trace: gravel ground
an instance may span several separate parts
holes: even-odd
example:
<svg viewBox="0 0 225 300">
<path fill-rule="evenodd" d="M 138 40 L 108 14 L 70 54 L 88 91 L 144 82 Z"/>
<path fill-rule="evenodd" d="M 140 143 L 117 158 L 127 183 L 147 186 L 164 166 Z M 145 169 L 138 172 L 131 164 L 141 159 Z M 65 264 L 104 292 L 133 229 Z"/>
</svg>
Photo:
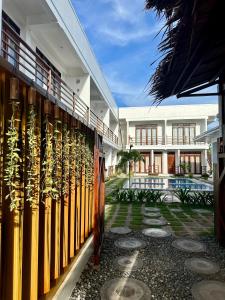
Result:
<svg viewBox="0 0 225 300">
<path fill-rule="evenodd" d="M 138 238 L 146 242 L 146 247 L 136 250 L 129 251 L 118 248 L 114 246 L 114 241 L 122 237 L 109 232 L 105 238 L 102 253 L 100 266 L 99 270 L 94 270 L 90 263 L 82 274 L 80 280 L 76 285 L 73 291 L 70 299 L 90 299 L 88 300 L 100 299 L 100 291 L 105 282 L 114 278 L 127 277 L 140 280 L 146 284 L 150 289 L 152 293 L 152 299 L 157 300 L 179 300 L 192 299 L 191 292 L 191 288 L 194 283 L 206 279 L 225 281 L 225 250 L 218 245 L 213 238 L 202 238 L 198 240 L 205 243 L 207 250 L 205 253 L 197 253 L 197 254 L 182 252 L 172 247 L 171 244 L 175 238 L 171 237 L 160 239 L 153 238 L 144 236 L 141 232 L 133 232 L 125 236 Z M 218 274 L 208 276 L 195 274 L 185 268 L 184 263 L 185 259 L 193 257 L 202 257 L 207 258 L 219 263 L 221 270 Z M 137 253 L 139 259 L 143 260 L 143 265 L 141 269 L 135 271 L 129 272 L 120 271 L 115 265 L 115 258 L 118 256 L 125 256 Z"/>
</svg>

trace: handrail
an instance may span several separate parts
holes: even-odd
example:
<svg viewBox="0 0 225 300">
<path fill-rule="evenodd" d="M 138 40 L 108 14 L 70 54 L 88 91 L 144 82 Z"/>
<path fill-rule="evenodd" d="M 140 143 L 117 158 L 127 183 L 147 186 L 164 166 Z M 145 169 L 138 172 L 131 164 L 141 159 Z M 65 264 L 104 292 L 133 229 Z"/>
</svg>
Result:
<svg viewBox="0 0 225 300">
<path fill-rule="evenodd" d="M 66 82 L 62 80 L 60 76 L 42 59 L 20 36 L 5 20 L 2 20 L 3 24 L 2 33 L 1 50 L 1 56 L 19 70 L 32 79 L 41 87 L 46 90 L 47 90 L 48 94 L 54 97 L 81 117 L 85 122 L 89 123 L 96 128 L 99 134 L 104 136 L 112 142 L 118 145 L 118 138 L 110 128 L 92 111 L 89 108 L 86 104 L 73 90 Z"/>
<path fill-rule="evenodd" d="M 206 143 L 204 142 L 196 142 L 194 139 L 190 138 L 177 138 L 170 136 L 162 137 L 164 136 L 156 136 L 158 137 L 154 137 L 147 139 L 144 141 L 140 138 L 129 137 L 128 142 L 129 144 L 133 143 L 132 144 L 140 146 L 157 145 L 203 145 Z"/>
</svg>

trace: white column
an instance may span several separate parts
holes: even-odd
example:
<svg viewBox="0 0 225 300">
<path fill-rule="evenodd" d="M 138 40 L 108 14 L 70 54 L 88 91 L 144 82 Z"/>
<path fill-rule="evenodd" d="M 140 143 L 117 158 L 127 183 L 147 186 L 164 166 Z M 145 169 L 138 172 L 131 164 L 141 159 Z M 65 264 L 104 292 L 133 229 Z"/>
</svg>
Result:
<svg viewBox="0 0 225 300">
<path fill-rule="evenodd" d="M 179 149 L 175 151 L 175 168 L 178 169 L 180 165 L 180 149 Z"/>
<path fill-rule="evenodd" d="M 127 134 L 126 139 L 127 137 L 127 143 L 125 144 L 129 145 L 130 144 L 129 137 L 129 121 L 127 121 Z"/>
<path fill-rule="evenodd" d="M 201 154 L 201 165 L 204 167 L 206 167 L 206 171 L 208 171 L 208 165 L 207 154 L 207 150 L 203 150 Z"/>
<path fill-rule="evenodd" d="M 163 174 L 168 174 L 168 156 L 167 151 L 163 151 L 162 161 L 162 165 L 163 171 L 162 169 L 163 173 L 162 171 Z"/>
<path fill-rule="evenodd" d="M 165 126 L 164 129 L 164 140 L 166 146 L 167 143 L 167 120 L 165 120 L 164 125 Z"/>
<path fill-rule="evenodd" d="M 150 153 L 151 157 L 151 170 L 153 174 L 154 172 L 154 150 L 151 150 L 151 155 Z"/>
<path fill-rule="evenodd" d="M 106 174 L 106 176 L 109 176 L 109 167 L 111 166 L 112 158 L 112 149 L 108 146 L 104 146 L 105 158 L 105 168 L 107 169 Z"/>
</svg>

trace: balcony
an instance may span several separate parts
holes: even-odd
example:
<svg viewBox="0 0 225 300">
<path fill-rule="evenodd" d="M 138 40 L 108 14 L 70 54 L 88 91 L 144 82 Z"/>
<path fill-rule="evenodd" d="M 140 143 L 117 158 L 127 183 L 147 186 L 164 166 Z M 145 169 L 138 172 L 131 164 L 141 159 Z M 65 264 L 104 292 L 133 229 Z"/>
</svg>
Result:
<svg viewBox="0 0 225 300">
<path fill-rule="evenodd" d="M 3 20 L 1 43 L 1 56 L 6 62 L 10 63 L 14 72 L 20 72 L 30 79 L 36 87 L 37 86 L 46 96 L 46 97 L 52 100 L 63 109 L 75 117 L 80 119 L 83 123 L 92 125 L 97 131 L 101 135 L 114 144 L 119 145 L 118 137 L 102 121 L 85 103 L 60 77 L 22 38 L 14 30 L 7 22 Z"/>
<path fill-rule="evenodd" d="M 128 142 L 128 144 L 131 144 L 136 146 L 140 146 L 157 145 L 165 145 L 165 138 L 161 136 L 159 136 L 149 139 L 143 140 L 132 137 L 129 137 Z"/>
<path fill-rule="evenodd" d="M 158 136 L 153 138 L 144 140 L 138 139 L 133 137 L 129 137 L 128 141 L 128 145 L 133 144 L 131 145 L 138 146 L 150 146 L 169 145 L 204 145 L 207 143 L 203 142 L 197 142 L 193 139 L 195 138 L 186 137 L 180 138 L 175 138 L 171 136 L 165 136 L 167 137 L 159 136 Z"/>
</svg>

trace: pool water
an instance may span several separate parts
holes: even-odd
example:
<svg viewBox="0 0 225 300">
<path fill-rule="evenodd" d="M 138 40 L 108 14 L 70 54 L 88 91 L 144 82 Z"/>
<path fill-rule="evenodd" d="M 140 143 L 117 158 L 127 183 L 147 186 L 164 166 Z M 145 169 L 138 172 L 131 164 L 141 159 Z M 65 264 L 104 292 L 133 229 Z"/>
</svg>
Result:
<svg viewBox="0 0 225 300">
<path fill-rule="evenodd" d="M 152 189 L 169 190 L 180 189 L 178 188 L 186 189 L 208 191 L 212 191 L 213 189 L 212 185 L 206 183 L 202 183 L 202 182 L 196 179 L 182 178 L 163 178 L 155 177 L 157 178 L 147 177 L 135 177 L 131 179 L 131 188 L 138 189 Z M 128 188 L 128 182 L 126 182 L 124 188 Z"/>
</svg>

